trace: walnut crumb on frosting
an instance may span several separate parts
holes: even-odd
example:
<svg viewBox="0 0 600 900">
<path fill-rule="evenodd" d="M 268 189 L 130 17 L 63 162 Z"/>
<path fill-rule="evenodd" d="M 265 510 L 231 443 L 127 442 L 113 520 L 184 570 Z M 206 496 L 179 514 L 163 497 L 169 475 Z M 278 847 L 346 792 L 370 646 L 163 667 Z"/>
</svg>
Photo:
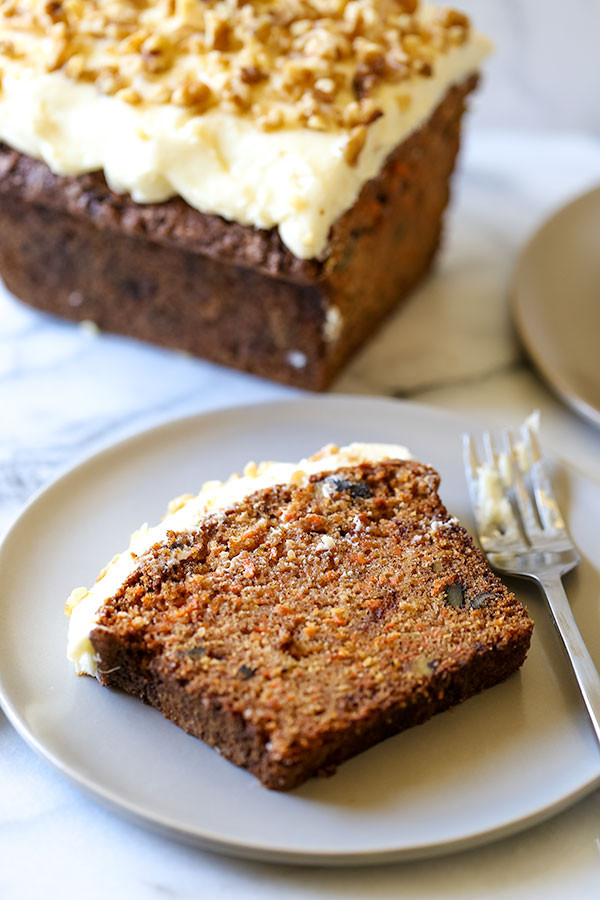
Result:
<svg viewBox="0 0 600 900">
<path fill-rule="evenodd" d="M 134 105 L 173 104 L 197 116 L 219 107 L 240 116 L 251 116 L 264 131 L 298 127 L 321 131 L 347 131 L 345 158 L 354 165 L 365 142 L 367 128 L 382 115 L 377 96 L 384 85 L 399 84 L 398 103 L 407 102 L 401 86 L 410 79 L 431 78 L 438 58 L 469 38 L 469 18 L 453 10 L 424 7 L 414 0 L 180 0 L 0 0 L 0 77 L 4 60 L 19 60 L 22 65 L 36 71 L 60 72 L 73 81 L 92 83 L 102 92 Z"/>
</svg>

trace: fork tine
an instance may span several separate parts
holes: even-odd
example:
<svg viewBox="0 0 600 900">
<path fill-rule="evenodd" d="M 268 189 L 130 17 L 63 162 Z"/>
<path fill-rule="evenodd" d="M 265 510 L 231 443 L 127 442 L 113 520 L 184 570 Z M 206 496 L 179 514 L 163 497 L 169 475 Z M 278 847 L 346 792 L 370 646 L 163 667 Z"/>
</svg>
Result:
<svg viewBox="0 0 600 900">
<path fill-rule="evenodd" d="M 482 433 L 482 440 L 487 461 L 492 468 L 497 469 L 497 457 L 494 442 L 494 437 L 490 431 L 487 430 Z"/>
<path fill-rule="evenodd" d="M 463 434 L 463 451 L 464 467 L 480 542 L 487 552 L 514 550 L 519 547 L 525 549 L 517 518 L 508 497 L 499 464 L 500 458 L 495 451 L 493 436 L 489 431 L 482 436 L 485 460 L 481 462 L 477 452 L 477 443 L 471 434 Z"/>
<path fill-rule="evenodd" d="M 513 490 L 513 495 L 523 526 L 526 537 L 533 543 L 541 536 L 541 529 L 532 500 L 525 485 L 523 477 L 523 471 L 517 450 L 511 433 L 507 431 L 502 433 L 506 452 L 507 468 L 506 477 Z"/>
<path fill-rule="evenodd" d="M 464 468 L 467 478 L 467 483 L 472 504 L 475 510 L 478 504 L 477 489 L 477 483 L 478 479 L 477 474 L 480 463 L 477 454 L 473 437 L 470 433 L 465 433 L 463 436 L 463 456 Z"/>
<path fill-rule="evenodd" d="M 522 439 L 530 460 L 530 475 L 534 494 L 543 529 L 561 533 L 566 532 L 566 527 L 553 492 L 546 462 L 542 455 L 536 434 L 527 421 L 521 428 Z"/>
</svg>

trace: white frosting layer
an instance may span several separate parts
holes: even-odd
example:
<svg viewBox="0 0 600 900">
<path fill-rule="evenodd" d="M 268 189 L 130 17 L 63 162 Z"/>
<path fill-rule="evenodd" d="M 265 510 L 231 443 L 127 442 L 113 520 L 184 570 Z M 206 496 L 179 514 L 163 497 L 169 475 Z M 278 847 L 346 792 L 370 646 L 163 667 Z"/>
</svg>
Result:
<svg viewBox="0 0 600 900">
<path fill-rule="evenodd" d="M 363 185 L 378 173 L 388 155 L 403 139 L 425 121 L 450 87 L 477 70 L 491 48 L 489 40 L 474 32 L 465 44 L 453 47 L 436 59 L 433 77 L 416 77 L 400 84 L 383 86 L 376 102 L 384 114 L 368 127 L 368 137 L 356 165 L 349 165 L 343 157 L 347 132 L 324 132 L 293 127 L 268 133 L 257 128 L 250 117 L 238 116 L 218 108 L 196 117 L 170 104 L 133 106 L 116 97 L 102 94 L 95 85 L 71 80 L 59 71 L 42 74 L 9 59 L 4 61 L 0 96 L 0 139 L 27 155 L 43 160 L 58 175 L 76 175 L 102 169 L 110 186 L 119 193 L 128 192 L 138 203 L 159 202 L 179 194 L 193 207 L 243 224 L 267 229 L 276 226 L 284 243 L 299 258 L 323 256 L 332 223 L 355 202 Z"/>
<path fill-rule="evenodd" d="M 166 516 L 158 525 L 150 528 L 146 523 L 132 535 L 129 548 L 113 558 L 91 589 L 77 588 L 66 603 L 70 618 L 67 656 L 74 662 L 78 673 L 94 675 L 98 669 L 89 635 L 97 623 L 102 605 L 115 594 L 139 563 L 139 557 L 156 544 L 164 540 L 168 532 L 180 533 L 193 529 L 207 516 L 229 508 L 259 490 L 286 483 L 300 484 L 316 473 L 336 470 L 365 462 L 376 462 L 386 459 L 411 459 L 408 449 L 400 445 L 354 443 L 342 448 L 331 446 L 296 464 L 275 462 L 247 465 L 243 476 L 234 475 L 226 482 L 207 482 L 197 496 L 173 502 L 178 508 Z"/>
</svg>

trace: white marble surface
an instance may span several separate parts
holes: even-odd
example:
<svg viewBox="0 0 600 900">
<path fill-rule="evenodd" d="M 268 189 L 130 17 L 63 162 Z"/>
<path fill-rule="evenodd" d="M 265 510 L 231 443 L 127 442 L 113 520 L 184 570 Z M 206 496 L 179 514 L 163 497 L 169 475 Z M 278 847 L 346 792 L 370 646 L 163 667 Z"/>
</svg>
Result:
<svg viewBox="0 0 600 900">
<path fill-rule="evenodd" d="M 22 742 L 0 712 L 0 898 L 84 897 L 88 900 L 116 897 L 307 898 L 533 898 L 596 897 L 600 895 L 600 793 L 595 793 L 564 814 L 517 837 L 445 859 L 355 871 L 304 869 L 248 863 L 213 856 L 150 833 L 108 812 L 61 779 Z M 396 395 L 466 413 L 490 424 L 520 421 L 534 406 L 542 409 L 547 447 L 600 481 L 600 434 L 557 402 L 522 358 L 507 314 L 506 287 L 516 251 L 541 218 L 572 195 L 600 181 L 600 140 L 567 134 L 544 137 L 496 131 L 477 135 L 465 148 L 443 249 L 435 273 L 335 384 L 336 391 Z M 293 391 L 182 356 L 115 337 L 94 334 L 36 313 L 0 292 L 0 528 L 7 524 L 30 494 L 75 459 L 111 439 L 166 417 L 233 403 L 292 396 Z"/>
</svg>

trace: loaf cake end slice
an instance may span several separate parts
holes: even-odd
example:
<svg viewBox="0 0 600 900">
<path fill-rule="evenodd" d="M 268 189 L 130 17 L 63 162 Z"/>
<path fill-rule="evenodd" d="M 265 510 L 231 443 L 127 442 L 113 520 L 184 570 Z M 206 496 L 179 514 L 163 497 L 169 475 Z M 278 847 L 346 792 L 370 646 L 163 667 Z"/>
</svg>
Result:
<svg viewBox="0 0 600 900">
<path fill-rule="evenodd" d="M 328 770 L 370 746 L 505 679 L 525 661 L 533 624 L 522 606 L 493 573 L 466 531 L 446 510 L 437 493 L 439 475 L 430 467 L 406 458 L 403 448 L 357 445 L 348 449 L 329 448 L 297 466 L 274 465 L 249 469 L 245 476 L 178 502 L 162 525 L 135 537 L 131 549 L 115 559 L 91 590 L 79 589 L 71 601 L 70 653 L 79 670 L 94 674 L 101 683 L 139 696 L 187 731 L 217 748 L 226 758 L 252 772 L 267 788 L 292 789 L 314 774 Z"/>
</svg>

